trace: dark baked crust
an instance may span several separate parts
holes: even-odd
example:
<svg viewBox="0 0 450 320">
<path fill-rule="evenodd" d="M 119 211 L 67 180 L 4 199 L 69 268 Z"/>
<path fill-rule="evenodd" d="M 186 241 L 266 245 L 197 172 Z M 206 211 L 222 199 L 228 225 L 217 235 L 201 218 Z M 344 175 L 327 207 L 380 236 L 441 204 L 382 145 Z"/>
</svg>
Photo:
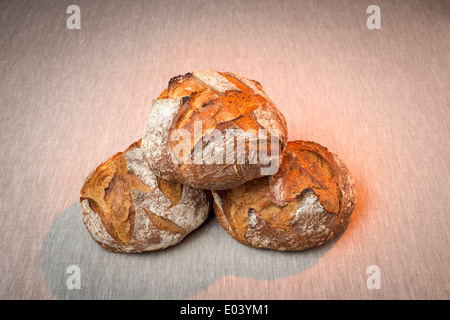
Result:
<svg viewBox="0 0 450 320">
<path fill-rule="evenodd" d="M 335 155 L 331 153 L 325 148 L 316 143 L 304 141 L 289 142 L 283 155 L 278 173 L 270 177 L 263 177 L 229 190 L 213 191 L 213 206 L 215 214 L 221 224 L 229 234 L 242 243 L 256 247 L 286 251 L 302 250 L 324 244 L 338 234 L 348 222 L 355 206 L 356 198 L 355 184 L 345 164 Z"/>
</svg>

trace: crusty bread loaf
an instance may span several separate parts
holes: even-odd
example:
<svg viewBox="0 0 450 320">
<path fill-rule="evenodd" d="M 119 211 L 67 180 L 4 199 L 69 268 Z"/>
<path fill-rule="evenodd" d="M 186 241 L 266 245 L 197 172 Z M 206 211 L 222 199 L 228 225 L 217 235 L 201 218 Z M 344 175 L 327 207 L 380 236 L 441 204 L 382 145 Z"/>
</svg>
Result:
<svg viewBox="0 0 450 320">
<path fill-rule="evenodd" d="M 321 245 L 333 238 L 348 222 L 355 206 L 356 196 L 355 184 L 346 166 L 339 158 L 317 143 L 304 141 L 289 142 L 283 154 L 279 170 L 276 174 L 270 177 L 263 177 L 229 190 L 219 191 L 213 190 L 213 205 L 215 214 L 226 231 L 237 240 L 249 246 L 286 251 L 302 250 Z"/>
<path fill-rule="evenodd" d="M 212 70 L 203 70 L 172 78 L 168 86 L 153 103 L 143 137 L 142 148 L 144 157 L 155 174 L 161 177 L 199 188 L 221 190 L 234 187 L 261 176 L 274 174 L 278 170 L 279 158 L 287 142 L 287 128 L 285 119 L 275 105 L 267 96 L 259 83 L 229 72 L 225 73 Z"/>
<path fill-rule="evenodd" d="M 149 168 L 142 156 L 140 139 L 123 152 L 118 153 L 101 165 L 89 175 L 82 188 L 80 201 L 85 225 L 90 234 L 97 243 L 106 249 L 117 252 L 144 252 L 158 250 L 177 244 L 188 234 L 202 224 L 208 216 L 210 206 L 209 195 L 203 190 L 186 186 L 157 177 Z"/>
</svg>

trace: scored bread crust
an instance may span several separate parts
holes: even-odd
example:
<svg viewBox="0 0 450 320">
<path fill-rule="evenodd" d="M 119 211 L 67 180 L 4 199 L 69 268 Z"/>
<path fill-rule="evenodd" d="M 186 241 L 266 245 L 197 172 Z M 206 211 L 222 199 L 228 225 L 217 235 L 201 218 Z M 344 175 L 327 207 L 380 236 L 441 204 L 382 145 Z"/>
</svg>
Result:
<svg viewBox="0 0 450 320">
<path fill-rule="evenodd" d="M 256 178 L 266 175 L 261 169 L 275 164 L 276 168 L 271 172 L 276 172 L 279 162 L 279 156 L 283 151 L 287 141 L 287 127 L 285 118 L 268 97 L 258 82 L 229 72 L 219 72 L 212 70 L 203 70 L 175 77 L 170 80 L 169 85 L 153 103 L 143 137 L 142 146 L 144 157 L 153 171 L 161 177 L 199 188 L 221 190 L 234 187 Z M 263 146 L 261 137 L 256 135 L 263 132 L 267 134 L 266 145 L 268 157 L 261 161 L 259 151 Z M 245 147 L 240 149 L 236 141 L 240 139 L 244 140 L 244 133 L 255 133 L 256 139 L 251 142 L 245 139 Z M 205 164 L 203 156 L 206 152 L 223 160 Z M 183 141 L 176 137 L 176 132 L 181 129 L 189 134 L 189 141 Z M 182 146 L 187 147 L 180 157 L 175 156 L 174 150 Z M 256 163 L 250 163 L 248 156 L 252 152 L 258 154 Z M 202 131 L 196 134 L 195 124 L 201 122 Z M 245 162 L 240 164 L 237 159 L 237 154 L 244 155 Z M 270 137 L 277 137 L 275 145 L 271 144 Z M 213 139 L 214 134 L 220 134 L 222 139 Z M 230 150 L 233 150 L 232 157 L 227 159 Z M 200 163 L 194 160 L 200 158 Z M 275 148 L 279 150 L 277 155 Z"/>
<path fill-rule="evenodd" d="M 337 235 L 347 224 L 354 210 L 356 201 L 356 190 L 355 183 L 347 167 L 339 157 L 317 143 L 304 141 L 289 142 L 283 155 L 278 173 L 274 176 L 259 178 L 233 189 L 221 191 L 213 190 L 213 206 L 216 217 L 227 232 L 234 238 L 244 244 L 255 247 L 284 251 L 292 251 L 303 250 L 321 245 L 327 242 Z"/>
<path fill-rule="evenodd" d="M 209 196 L 202 190 L 186 186 L 157 177 L 149 168 L 142 156 L 141 139 L 133 144 L 123 152 L 119 152 L 97 168 L 87 178 L 81 190 L 80 204 L 83 216 L 83 221 L 92 238 L 102 247 L 111 251 L 133 253 L 161 250 L 178 243 L 189 233 L 200 226 L 206 219 L 209 213 L 210 205 Z"/>
</svg>

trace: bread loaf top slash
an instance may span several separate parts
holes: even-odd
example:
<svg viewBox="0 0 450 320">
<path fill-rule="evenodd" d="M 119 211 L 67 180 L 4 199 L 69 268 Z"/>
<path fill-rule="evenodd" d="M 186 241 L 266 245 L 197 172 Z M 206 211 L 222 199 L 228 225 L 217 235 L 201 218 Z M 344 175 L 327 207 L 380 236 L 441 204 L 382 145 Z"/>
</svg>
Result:
<svg viewBox="0 0 450 320">
<path fill-rule="evenodd" d="M 204 70 L 178 76 L 171 79 L 168 86 L 153 103 L 142 142 L 143 155 L 151 168 L 158 176 L 200 188 L 221 190 L 235 187 L 250 180 L 267 175 L 273 175 L 278 171 L 279 159 L 287 142 L 287 126 L 283 116 L 266 94 L 258 82 L 229 72 L 219 72 L 212 70 Z"/>
<path fill-rule="evenodd" d="M 263 177 L 229 190 L 213 191 L 214 205 L 214 211 L 221 224 L 231 236 L 243 243 L 251 246 L 284 251 L 303 250 L 323 244 L 333 238 L 347 224 L 354 209 L 356 200 L 356 191 L 354 182 L 345 164 L 335 155 L 317 143 L 305 141 L 295 141 L 288 143 L 284 153 L 279 170 L 276 174 L 270 177 Z"/>
<path fill-rule="evenodd" d="M 84 223 L 92 237 L 103 247 L 109 250 L 119 252 L 143 252 L 163 249 L 179 242 L 189 233 L 198 227 L 207 218 L 209 211 L 209 198 L 204 190 L 197 189 L 157 177 L 149 168 L 147 164 L 143 159 L 140 140 L 133 144 L 123 152 L 118 153 L 94 170 L 86 180 L 81 190 L 81 196 L 80 200 Z"/>
</svg>

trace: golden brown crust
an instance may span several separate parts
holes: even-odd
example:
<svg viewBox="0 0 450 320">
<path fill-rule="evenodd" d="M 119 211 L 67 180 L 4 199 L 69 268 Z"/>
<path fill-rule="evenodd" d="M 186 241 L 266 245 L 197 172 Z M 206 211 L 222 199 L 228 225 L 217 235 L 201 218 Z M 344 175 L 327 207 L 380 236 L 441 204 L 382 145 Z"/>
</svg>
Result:
<svg viewBox="0 0 450 320">
<path fill-rule="evenodd" d="M 348 170 L 341 160 L 325 148 L 316 143 L 304 141 L 289 142 L 282 159 L 278 173 L 270 177 L 265 177 L 251 181 L 230 190 L 213 191 L 214 202 L 213 207 L 216 216 L 227 232 L 237 240 L 247 245 L 269 249 L 293 251 L 306 249 L 323 244 L 331 239 L 347 224 L 354 209 L 356 198 L 355 186 Z"/>
<path fill-rule="evenodd" d="M 316 143 L 307 141 L 295 141 L 289 143 L 283 155 L 284 158 L 281 164 L 280 169 L 270 180 L 270 189 L 269 198 L 278 205 L 282 205 L 294 199 L 302 193 L 306 188 L 311 188 L 318 197 L 321 203 L 328 212 L 337 214 L 340 210 L 340 205 L 341 197 L 337 177 L 337 166 L 331 153 L 325 148 Z"/>
<path fill-rule="evenodd" d="M 165 196 L 170 200 L 171 204 L 169 208 L 176 206 L 180 201 L 182 196 L 183 189 L 183 185 L 174 181 L 166 180 L 162 178 L 158 177 L 157 176 L 158 186 L 158 187 Z"/>
<path fill-rule="evenodd" d="M 245 131 L 250 130 L 259 131 L 260 127 L 253 112 L 257 108 L 264 107 L 266 100 L 261 96 L 238 91 L 227 91 L 224 95 L 220 95 L 209 89 L 205 89 L 204 91 L 192 93 L 190 99 L 186 101 L 176 116 L 172 126 L 171 131 L 178 129 L 185 129 L 194 139 L 194 126 L 195 122 L 202 122 L 202 134 L 199 138 L 203 137 L 207 133 L 215 129 L 224 130 L 233 126 Z M 169 139 L 169 146 L 172 150 L 179 142 L 173 139 Z M 198 141 L 193 140 L 191 144 L 191 151 Z"/>
<path fill-rule="evenodd" d="M 109 159 L 90 174 L 82 187 L 80 200 L 85 224 L 92 237 L 103 247 L 109 250 L 119 252 L 140 252 L 158 250 L 177 243 L 206 219 L 209 209 L 209 200 L 204 191 L 182 186 L 180 183 L 165 180 L 153 174 L 142 158 L 141 145 L 141 140 L 133 144 L 123 152 L 118 153 Z"/>
<path fill-rule="evenodd" d="M 171 78 L 168 85 L 166 98 L 173 99 L 177 99 L 182 97 L 189 96 L 193 93 L 197 92 L 201 92 L 207 88 L 207 85 L 200 80 L 191 73 L 186 73 L 188 74 L 178 76 Z"/>
<path fill-rule="evenodd" d="M 171 79 L 168 86 L 154 103 L 144 135 L 143 145 L 144 155 L 153 170 L 160 176 L 199 188 L 220 190 L 235 187 L 245 182 L 268 174 L 260 169 L 271 167 L 275 161 L 262 162 L 259 156 L 253 164 L 249 159 L 250 154 L 264 150 L 268 157 L 277 158 L 282 153 L 287 141 L 287 128 L 285 119 L 265 93 L 258 82 L 227 72 L 219 72 L 211 70 L 204 70 L 178 76 Z M 214 159 L 213 163 L 205 163 L 202 152 L 208 149 L 217 134 L 221 135 L 223 140 L 216 143 L 210 152 Z M 246 139 L 243 148 L 237 147 L 237 142 L 230 146 L 230 142 L 244 140 L 245 134 L 254 135 L 256 141 L 266 140 L 266 144 L 252 144 Z M 167 100 L 180 102 L 177 106 L 174 102 L 169 109 L 161 104 L 170 105 Z M 232 150 L 235 160 L 230 161 L 226 153 Z M 188 135 L 187 140 L 175 133 L 182 132 Z M 257 133 L 267 133 L 263 139 Z M 237 153 L 244 161 L 237 161 Z M 171 160 L 175 156 L 180 163 Z M 235 135 L 226 135 L 232 131 Z M 202 159 L 196 160 L 199 154 Z M 197 131 L 200 125 L 201 131 Z"/>
<path fill-rule="evenodd" d="M 163 230 L 168 232 L 177 233 L 184 235 L 187 233 L 185 229 L 179 226 L 170 220 L 166 218 L 157 215 L 149 210 L 144 208 L 144 210 L 147 214 L 152 222 L 158 229 Z"/>
</svg>

